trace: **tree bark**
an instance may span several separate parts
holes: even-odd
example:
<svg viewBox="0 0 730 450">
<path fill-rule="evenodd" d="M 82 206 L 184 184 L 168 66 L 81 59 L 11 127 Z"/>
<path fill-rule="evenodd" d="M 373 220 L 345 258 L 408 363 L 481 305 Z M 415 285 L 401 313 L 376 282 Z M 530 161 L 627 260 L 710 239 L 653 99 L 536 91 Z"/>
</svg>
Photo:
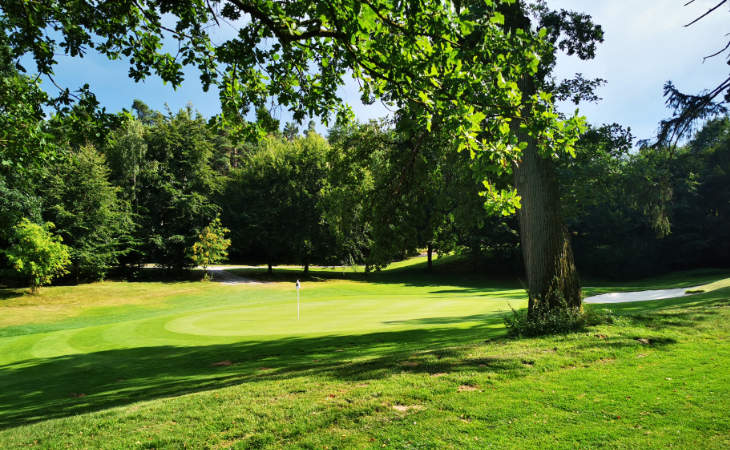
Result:
<svg viewBox="0 0 730 450">
<path fill-rule="evenodd" d="M 562 219 L 558 180 L 552 160 L 542 157 L 539 153 L 535 139 L 520 131 L 518 122 L 514 129 L 522 142 L 527 142 L 527 148 L 523 151 L 521 160 L 514 169 L 515 186 L 522 202 L 519 214 L 521 245 L 528 284 L 529 304 L 529 314 L 534 314 L 536 311 L 568 307 L 582 308 L 581 293 L 579 277 L 575 265 L 568 232 Z"/>
<path fill-rule="evenodd" d="M 268 263 L 268 273 L 271 274 L 272 274 L 273 270 L 272 264 L 270 263 Z"/>
<path fill-rule="evenodd" d="M 567 307 L 582 307 L 579 277 L 575 266 L 568 232 L 562 219 L 558 180 L 552 160 L 540 155 L 536 139 L 520 128 L 520 120 L 514 119 L 511 124 L 512 131 L 520 141 L 528 144 L 522 155 L 521 161 L 514 165 L 514 183 L 522 202 L 519 214 L 521 244 L 528 285 L 529 303 L 528 314 L 534 316 L 535 312 Z M 531 25 L 529 17 L 521 1 L 507 5 L 502 3 L 501 8 L 506 17 L 505 22 L 512 30 L 521 29 L 527 33 L 531 33 Z M 523 104 L 527 104 L 536 90 L 534 77 L 543 76 L 539 74 L 531 76 L 527 74 L 521 81 L 519 86 L 523 97 Z"/>
<path fill-rule="evenodd" d="M 427 252 L 427 270 L 428 272 L 432 272 L 432 261 L 433 247 L 432 243 L 428 243 Z"/>
</svg>

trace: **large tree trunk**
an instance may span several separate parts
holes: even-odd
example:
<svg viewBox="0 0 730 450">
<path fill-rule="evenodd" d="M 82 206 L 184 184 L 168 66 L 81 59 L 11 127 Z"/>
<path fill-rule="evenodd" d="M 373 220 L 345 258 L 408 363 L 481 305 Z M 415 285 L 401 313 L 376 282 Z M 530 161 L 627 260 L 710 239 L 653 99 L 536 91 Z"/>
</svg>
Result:
<svg viewBox="0 0 730 450">
<path fill-rule="evenodd" d="M 432 263 L 433 247 L 432 243 L 428 242 L 427 253 L 427 270 L 428 272 L 432 272 L 433 268 Z"/>
<path fill-rule="evenodd" d="M 535 311 L 565 307 L 581 307 L 581 292 L 578 274 L 575 266 L 568 232 L 562 220 L 558 182 L 553 163 L 550 159 L 543 158 L 539 153 L 534 139 L 520 132 L 520 140 L 529 143 L 523 152 L 521 162 L 515 167 L 514 176 L 516 189 L 522 200 L 522 206 L 519 212 L 521 243 L 529 294 L 529 313 L 534 315 Z"/>
<path fill-rule="evenodd" d="M 513 120 L 511 124 L 512 132 L 516 134 L 521 142 L 526 142 L 529 146 L 523 151 L 521 160 L 514 168 L 515 187 L 522 200 L 522 206 L 519 213 L 521 243 L 526 275 L 528 283 L 529 307 L 528 313 L 533 316 L 536 312 L 565 307 L 581 307 L 581 292 L 578 274 L 575 266 L 568 233 L 562 219 L 558 181 L 552 160 L 542 157 L 539 153 L 535 139 L 519 128 L 520 120 Z M 521 1 L 501 6 L 506 18 L 505 23 L 513 29 L 521 29 L 529 34 L 531 29 L 530 20 Z M 542 76 L 538 74 L 532 76 L 526 75 L 520 83 L 524 103 L 530 102 L 530 97 L 536 92 L 533 76 Z"/>
</svg>

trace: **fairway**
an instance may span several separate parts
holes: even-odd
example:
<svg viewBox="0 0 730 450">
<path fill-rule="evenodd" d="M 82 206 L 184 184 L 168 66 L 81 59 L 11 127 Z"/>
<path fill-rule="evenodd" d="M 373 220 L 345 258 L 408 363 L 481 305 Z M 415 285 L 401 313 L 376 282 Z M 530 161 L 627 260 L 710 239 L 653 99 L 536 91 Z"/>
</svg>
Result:
<svg viewBox="0 0 730 450">
<path fill-rule="evenodd" d="M 402 284 L 377 284 L 355 281 L 323 280 L 303 283 L 301 299 L 301 320 L 296 318 L 296 293 L 293 283 L 284 282 L 250 285 L 223 285 L 216 283 L 188 283 L 150 284 L 158 298 L 141 304 L 125 304 L 123 299 L 127 291 L 132 296 L 140 286 L 130 283 L 109 282 L 71 288 L 48 288 L 37 299 L 39 304 L 24 308 L 5 301 L 7 309 L 22 311 L 32 318 L 26 322 L 5 328 L 0 333 L 3 337 L 0 358 L 3 363 L 32 358 L 49 358 L 74 353 L 83 353 L 153 344 L 179 346 L 237 342 L 243 340 L 262 340 L 295 337 L 367 333 L 432 327 L 448 323 L 467 328 L 480 324 L 489 316 L 509 310 L 509 304 L 520 308 L 524 302 L 524 290 L 485 288 L 476 293 L 474 288 L 451 286 L 409 286 Z M 117 306 L 95 306 L 92 296 L 103 291 L 104 295 L 122 299 Z M 56 312 L 64 313 L 63 306 L 77 309 L 76 315 L 57 321 Z M 15 318 L 7 313 L 2 320 L 11 325 Z M 64 295 L 73 292 L 74 298 Z"/>
<path fill-rule="evenodd" d="M 0 324 L 0 443 L 4 448 L 23 445 L 120 448 L 233 447 L 441 447 L 600 446 L 609 435 L 615 447 L 688 443 L 702 435 L 707 447 L 723 448 L 729 442 L 727 410 L 730 397 L 727 367 L 730 357 L 727 345 L 730 279 L 717 272 L 695 272 L 618 285 L 609 283 L 586 291 L 592 294 L 618 290 L 704 285 L 707 292 L 690 297 L 616 305 L 619 322 L 576 334 L 535 339 L 505 339 L 504 314 L 525 306 L 525 295 L 517 281 L 480 280 L 457 274 L 426 275 L 418 258 L 398 268 L 368 277 L 320 270 L 301 284 L 301 320 L 296 320 L 296 294 L 293 281 L 302 274 L 283 268 L 265 283 L 233 285 L 211 282 L 110 282 L 44 289 L 39 296 L 20 295 L 20 291 L 4 291 Z M 690 417 L 677 435 L 677 421 L 690 411 Z"/>
<path fill-rule="evenodd" d="M 596 2 L 556 0 L 418 1 L 238 0 L 101 2 L 2 0 L 0 12 L 0 449 L 337 449 L 730 448 L 730 87 L 726 0 L 675 2 Z"/>
</svg>

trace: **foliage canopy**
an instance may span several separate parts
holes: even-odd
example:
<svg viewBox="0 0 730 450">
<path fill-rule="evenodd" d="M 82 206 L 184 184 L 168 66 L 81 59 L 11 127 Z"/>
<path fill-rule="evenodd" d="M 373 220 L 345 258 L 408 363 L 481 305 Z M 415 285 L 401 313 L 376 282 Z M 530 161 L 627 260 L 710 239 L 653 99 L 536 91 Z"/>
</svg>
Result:
<svg viewBox="0 0 730 450">
<path fill-rule="evenodd" d="M 32 291 L 36 293 L 40 286 L 50 283 L 56 277 L 68 273 L 66 268 L 70 263 L 70 255 L 69 248 L 62 243 L 62 238 L 51 233 L 54 224 L 49 222 L 44 226 L 33 223 L 26 219 L 24 219 L 14 227 L 11 240 L 12 246 L 4 252 L 9 261 L 17 271 L 30 278 Z"/>
</svg>

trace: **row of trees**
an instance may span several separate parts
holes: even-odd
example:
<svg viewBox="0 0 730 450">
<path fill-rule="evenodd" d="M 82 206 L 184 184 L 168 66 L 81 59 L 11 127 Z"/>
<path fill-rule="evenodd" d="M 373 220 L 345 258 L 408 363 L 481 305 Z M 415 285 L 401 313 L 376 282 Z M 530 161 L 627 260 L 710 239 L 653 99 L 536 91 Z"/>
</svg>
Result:
<svg viewBox="0 0 730 450">
<path fill-rule="evenodd" d="M 558 167 L 567 226 L 572 231 L 577 263 L 588 273 L 601 276 L 636 277 L 665 271 L 702 267 L 730 267 L 730 228 L 726 225 L 730 219 L 730 121 L 727 117 L 708 121 L 685 145 L 675 148 L 645 146 L 633 152 L 630 132 L 616 125 L 592 129 L 581 138 L 577 158 L 562 160 Z"/>
<path fill-rule="evenodd" d="M 23 165 L 25 176 L 17 177 L 21 170 L 6 170 L 0 183 L 5 192 L 0 220 L 7 225 L 2 236 L 5 270 L 19 259 L 13 252 L 25 235 L 47 233 L 46 242 L 63 243 L 69 254 L 59 250 L 57 259 L 71 264 L 50 274 L 64 274 L 76 281 L 103 278 L 111 269 L 130 276 L 141 264 L 153 262 L 175 271 L 211 262 L 202 256 L 226 252 L 224 232 L 230 230 L 230 255 L 235 261 L 273 266 L 279 264 L 331 264 L 364 263 L 374 269 L 423 247 L 432 252 L 464 252 L 494 267 L 519 268 L 521 254 L 516 216 L 487 214 L 481 194 L 486 190 L 468 152 L 449 152 L 437 120 L 429 133 L 403 110 L 392 123 L 347 124 L 330 129 L 327 140 L 310 128 L 300 136 L 294 123 L 283 128 L 262 110 L 258 116 L 270 131 L 258 141 L 235 142 L 215 121 L 206 121 L 189 107 L 176 113 L 151 111 L 142 101 L 134 101 L 131 113 L 122 114 L 107 134 L 74 146 L 66 118 L 38 119 L 46 150 L 35 164 Z M 577 157 L 563 157 L 556 165 L 567 226 L 572 233 L 577 262 L 588 272 L 609 276 L 641 275 L 663 270 L 730 263 L 727 226 L 730 200 L 730 119 L 710 121 L 689 143 L 673 152 L 648 146 L 632 153 L 633 139 L 629 131 L 617 125 L 589 129 L 577 143 Z M 493 183 L 509 183 L 508 177 L 494 178 Z"/>
<path fill-rule="evenodd" d="M 248 212 L 257 210 L 262 195 L 283 195 L 280 183 L 268 190 L 261 186 L 285 176 L 292 181 L 304 173 L 318 181 L 290 182 L 299 192 L 283 203 L 277 217 L 288 217 L 292 237 L 270 248 L 255 248 L 261 242 L 248 233 L 232 240 L 241 255 L 257 255 L 271 264 L 283 259 L 305 263 L 348 254 L 377 266 L 398 251 L 415 246 L 453 248 L 475 242 L 489 220 L 461 195 L 475 190 L 483 194 L 491 212 L 508 216 L 518 211 L 520 245 L 528 286 L 531 311 L 580 306 L 580 290 L 569 234 L 561 213 L 575 205 L 561 205 L 562 180 L 558 172 L 571 166 L 558 160 L 576 154 L 576 141 L 584 130 L 584 118 L 562 116 L 553 109 L 555 99 L 593 99 L 600 80 L 554 80 L 552 74 L 558 50 L 583 59 L 592 58 L 604 32 L 583 13 L 550 9 L 543 0 L 513 0 L 441 2 L 293 0 L 281 3 L 268 0 L 157 1 L 111 2 L 90 7 L 86 2 L 47 2 L 30 7 L 20 0 L 7 0 L 1 7 L 0 24 L 3 70 L 13 71 L 23 56 L 34 59 L 39 74 L 52 77 L 57 50 L 79 57 L 92 48 L 112 59 L 130 58 L 130 75 L 137 81 L 153 73 L 176 86 L 182 82 L 185 64 L 199 68 L 203 87 L 219 86 L 222 114 L 216 128 L 189 112 L 161 115 L 139 106 L 136 121 L 100 113 L 87 86 L 72 108 L 68 90 L 52 102 L 61 113 L 48 124 L 39 112 L 43 94 L 20 75 L 2 87 L 21 106 L 6 104 L 9 150 L 3 158 L 4 186 L 15 208 L 7 216 L 13 225 L 22 217 L 53 216 L 72 244 L 76 276 L 117 259 L 127 266 L 148 259 L 179 269 L 189 263 L 188 251 L 195 232 L 221 211 L 237 233 L 249 226 L 254 234 L 269 233 L 271 218 L 225 209 L 229 201 L 215 201 L 229 188 L 249 198 Z M 353 152 L 323 160 L 343 163 L 345 168 L 323 165 L 313 142 L 288 144 L 271 140 L 241 146 L 260 130 L 276 131 L 264 114 L 254 125 L 242 118 L 273 100 L 291 111 L 295 119 L 336 112 L 339 125 L 346 123 L 347 113 L 336 92 L 349 72 L 359 80 L 363 101 L 385 98 L 400 111 L 394 131 L 385 132 L 385 148 L 358 159 L 358 144 L 349 144 Z M 97 199 L 94 219 L 109 225 L 95 228 L 75 217 L 78 205 L 64 200 L 81 193 L 41 175 L 51 162 L 71 171 L 56 174 L 71 179 L 91 163 L 101 181 L 100 153 L 107 157 L 109 178 L 96 186 L 98 192 L 116 195 Z M 660 163 L 657 185 L 646 192 L 658 194 L 640 208 L 660 233 L 667 233 L 667 199 L 675 187 L 666 163 Z M 239 33 L 215 45 L 208 31 L 222 23 L 240 23 Z M 127 121 L 107 142 L 107 127 Z M 63 152 L 48 151 L 48 131 Z M 48 182 L 51 194 L 39 196 L 41 183 Z M 645 156 L 647 171 L 661 157 Z M 643 163 L 628 157 L 632 169 Z M 116 154 L 130 144 L 137 150 Z M 226 147 L 238 157 L 225 159 Z M 339 134 L 348 144 L 348 131 Z"/>
<path fill-rule="evenodd" d="M 20 0 L 8 0 L 1 5 L 0 34 L 12 50 L 13 58 L 32 57 L 40 74 L 52 77 L 57 50 L 81 57 L 90 47 L 111 59 L 130 58 L 130 75 L 137 81 L 153 73 L 176 86 L 183 81 L 185 65 L 198 67 L 203 88 L 218 85 L 221 96 L 222 119 L 236 134 L 250 129 L 242 119 L 251 108 L 266 105 L 271 99 L 289 109 L 298 121 L 306 115 L 328 116 L 336 110 L 339 124 L 348 116 L 336 91 L 349 72 L 359 79 L 363 101 L 384 98 L 416 114 L 418 124 L 430 131 L 436 121 L 453 149 L 467 149 L 482 169 L 480 176 L 493 209 L 506 213 L 514 211 L 522 199 L 520 224 L 531 311 L 536 305 L 580 307 L 580 288 L 561 217 L 552 156 L 562 152 L 570 153 L 583 125 L 581 117 L 562 118 L 553 108 L 553 92 L 560 91 L 550 75 L 558 49 L 583 58 L 591 58 L 603 32 L 586 15 L 565 11 L 552 11 L 541 1 L 527 2 L 511 0 L 454 2 L 346 1 L 341 2 L 298 0 L 288 2 L 220 0 L 171 2 L 154 0 L 104 3 L 92 7 L 84 2 L 48 2 L 30 7 Z M 222 23 L 240 23 L 240 31 L 224 41 L 214 43 L 209 30 Z M 488 174 L 502 175 L 515 170 L 514 187 L 498 187 Z M 561 85 L 568 88 L 586 86 L 578 81 Z M 58 100 L 67 105 L 67 91 Z M 174 40 L 176 45 L 161 45 L 166 40 Z M 99 129 L 102 119 L 90 121 Z M 174 55 L 167 48 L 178 48 Z"/>
</svg>

